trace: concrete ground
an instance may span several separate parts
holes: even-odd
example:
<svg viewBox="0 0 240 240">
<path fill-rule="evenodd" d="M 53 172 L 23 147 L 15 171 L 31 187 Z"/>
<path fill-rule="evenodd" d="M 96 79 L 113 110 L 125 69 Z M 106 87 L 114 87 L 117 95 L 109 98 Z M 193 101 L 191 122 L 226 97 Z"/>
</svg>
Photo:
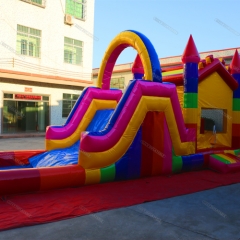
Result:
<svg viewBox="0 0 240 240">
<path fill-rule="evenodd" d="M 187 195 L 142 204 L 129 207 L 106 211 L 57 222 L 14 229 L 0 232 L 0 239 L 6 240 L 21 239 L 42 239 L 57 240 L 61 239 L 100 240 L 133 240 L 137 239 L 144 240 L 159 240 L 163 239 L 170 240 L 205 240 L 209 239 L 230 240 L 240 240 L 240 183 L 228 186 Z M 23 148 L 44 149 L 44 138 L 28 139 L 7 139 L 0 139 L 0 151 L 4 147 L 14 149 L 14 145 L 17 149 Z"/>
<path fill-rule="evenodd" d="M 42 137 L 26 138 L 28 137 L 24 138 L 5 138 L 1 139 L 0 137 L 0 151 L 17 150 L 40 150 L 45 149 L 45 139 L 46 138 Z"/>
</svg>

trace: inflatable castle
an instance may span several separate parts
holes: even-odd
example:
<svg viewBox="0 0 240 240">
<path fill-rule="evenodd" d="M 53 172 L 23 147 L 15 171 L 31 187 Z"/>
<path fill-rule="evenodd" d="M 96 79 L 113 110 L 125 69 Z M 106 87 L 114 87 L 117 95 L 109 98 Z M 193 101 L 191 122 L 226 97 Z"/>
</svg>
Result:
<svg viewBox="0 0 240 240">
<path fill-rule="evenodd" d="M 199 170 L 208 168 L 221 173 L 240 171 L 240 58 L 237 50 L 234 55 L 230 66 L 225 66 L 224 60 L 209 56 L 201 60 L 191 35 L 181 58 L 185 68 L 183 74 L 168 76 L 163 82 L 159 58 L 153 46 L 147 37 L 136 31 L 129 30 L 122 32 L 113 39 L 106 51 L 101 64 L 96 87 L 87 87 L 80 96 L 63 126 L 49 126 L 46 131 L 46 149 L 41 151 L 26 150 L 22 151 L 0 152 L 0 193 L 4 194 L 48 190 L 67 187 L 74 187 L 107 182 L 154 176 L 164 174 L 171 174 L 187 171 Z M 138 53 L 132 68 L 133 78 L 123 93 L 117 89 L 110 89 L 111 76 L 116 61 L 121 52 L 128 47 L 133 47 Z"/>
</svg>

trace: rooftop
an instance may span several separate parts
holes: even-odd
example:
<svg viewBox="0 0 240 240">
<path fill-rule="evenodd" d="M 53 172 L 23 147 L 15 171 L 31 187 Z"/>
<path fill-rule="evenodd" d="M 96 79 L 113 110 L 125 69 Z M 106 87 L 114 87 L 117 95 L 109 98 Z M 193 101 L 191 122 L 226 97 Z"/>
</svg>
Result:
<svg viewBox="0 0 240 240">
<path fill-rule="evenodd" d="M 163 73 L 164 72 L 170 70 L 177 69 L 181 69 L 183 65 L 182 62 L 181 57 L 183 56 L 179 55 L 178 56 L 174 56 L 162 58 L 159 58 Z M 212 55 L 216 58 L 223 58 L 230 61 L 236 50 L 237 49 L 240 51 L 240 47 L 236 47 L 236 48 L 232 48 L 219 50 L 214 50 L 205 52 L 201 52 L 199 53 L 200 57 L 200 59 L 205 59 L 207 56 Z M 133 64 L 133 62 L 129 63 L 115 65 L 114 70 L 114 72 L 126 72 L 131 71 Z M 94 68 L 93 71 L 93 76 L 95 76 L 98 74 L 99 68 Z"/>
</svg>

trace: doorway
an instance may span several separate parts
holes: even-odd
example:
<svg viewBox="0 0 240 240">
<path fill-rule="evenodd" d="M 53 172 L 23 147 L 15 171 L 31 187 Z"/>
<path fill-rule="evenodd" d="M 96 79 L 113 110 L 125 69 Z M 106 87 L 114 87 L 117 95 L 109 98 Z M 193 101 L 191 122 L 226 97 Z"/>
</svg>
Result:
<svg viewBox="0 0 240 240">
<path fill-rule="evenodd" d="M 3 113 L 3 133 L 8 133 L 31 132 L 45 132 L 46 128 L 49 124 L 49 102 L 37 101 L 39 102 L 29 101 L 20 101 L 8 100 L 4 100 Z"/>
</svg>

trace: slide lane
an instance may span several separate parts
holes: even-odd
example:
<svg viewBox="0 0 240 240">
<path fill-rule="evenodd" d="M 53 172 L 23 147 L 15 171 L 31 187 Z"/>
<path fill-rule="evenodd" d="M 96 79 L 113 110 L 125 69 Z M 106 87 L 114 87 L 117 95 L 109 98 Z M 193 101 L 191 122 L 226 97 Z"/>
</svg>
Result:
<svg viewBox="0 0 240 240">
<path fill-rule="evenodd" d="M 186 129 L 183 118 L 180 105 L 178 99 L 175 85 L 171 84 L 164 84 L 154 83 L 147 81 L 134 80 L 130 84 L 123 97 L 119 103 L 107 128 L 103 131 L 99 133 L 98 132 L 82 133 L 79 160 L 79 165 L 86 169 L 96 169 L 109 166 L 119 160 L 125 153 L 130 146 L 148 111 L 164 112 L 165 114 L 174 150 L 177 155 L 184 155 L 193 154 L 195 151 L 195 133 L 193 129 Z M 90 157 L 88 157 L 86 153 L 88 153 Z"/>
<path fill-rule="evenodd" d="M 56 149 L 43 153 L 31 151 L 31 155 L 35 154 L 35 156 L 29 158 L 29 162 L 25 160 L 25 168 L 17 169 L 20 166 L 6 166 L 0 169 L 0 194 L 7 194 L 25 192 L 47 190 L 68 187 L 75 187 L 84 185 L 86 182 L 86 171 L 76 163 L 78 163 L 79 145 L 79 139 L 73 146 L 63 149 Z M 107 109 L 105 110 L 98 110 L 91 121 L 86 130 L 89 131 L 100 131 L 104 129 L 113 113 L 114 109 Z"/>
<path fill-rule="evenodd" d="M 29 160 L 31 167 L 35 168 L 42 167 L 60 166 L 64 166 L 78 163 L 78 159 L 80 142 L 78 139 L 78 141 L 71 146 L 71 147 L 60 149 L 56 149 L 49 151 L 43 153 L 30 158 Z M 115 109 L 108 109 L 106 110 L 97 110 L 97 111 L 87 128 L 86 131 L 102 131 L 106 126 L 114 110 Z"/>
<path fill-rule="evenodd" d="M 96 88 L 89 87 L 83 92 L 83 96 L 81 96 L 75 105 L 65 125 L 61 126 L 51 126 L 47 128 L 46 135 L 45 146 L 46 144 L 46 150 L 51 150 L 60 148 L 64 148 L 72 146 L 75 142 L 79 140 L 81 132 L 85 130 L 91 121 L 95 114 L 97 110 L 110 109 L 115 108 L 121 97 L 123 93 L 119 90 L 103 90 Z"/>
</svg>

